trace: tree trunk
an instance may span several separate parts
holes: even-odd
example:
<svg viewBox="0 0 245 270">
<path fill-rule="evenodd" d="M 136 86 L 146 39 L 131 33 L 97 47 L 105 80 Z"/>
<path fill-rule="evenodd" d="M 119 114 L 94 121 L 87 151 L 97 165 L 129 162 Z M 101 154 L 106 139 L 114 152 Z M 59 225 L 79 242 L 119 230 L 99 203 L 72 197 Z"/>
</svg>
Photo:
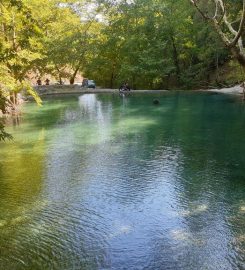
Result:
<svg viewBox="0 0 245 270">
<path fill-rule="evenodd" d="M 132 89 L 134 90 L 138 89 L 137 88 L 135 77 L 136 77 L 133 73 L 132 78 Z"/>
<path fill-rule="evenodd" d="M 55 65 L 56 70 L 58 71 L 59 80 L 60 86 L 62 83 L 62 78 L 61 73 L 57 65 Z"/>
<path fill-rule="evenodd" d="M 73 85 L 75 80 L 75 77 L 73 75 L 70 79 L 70 85 Z"/>
<path fill-rule="evenodd" d="M 179 83 L 180 73 L 180 67 L 179 63 L 178 54 L 177 48 L 174 40 L 174 37 L 171 37 L 172 44 L 173 48 L 173 58 L 176 69 L 177 80 Z"/>
<path fill-rule="evenodd" d="M 70 84 L 73 85 L 75 81 L 75 79 L 80 67 L 80 65 L 79 65 L 74 72 L 71 78 L 70 79 Z"/>
<path fill-rule="evenodd" d="M 235 47 L 231 47 L 233 48 L 230 48 L 230 50 L 235 59 L 237 60 L 244 70 L 245 70 L 245 56 L 244 54 L 240 52 L 239 48 Z"/>
<path fill-rule="evenodd" d="M 110 81 L 110 88 L 112 89 L 114 85 L 114 73 L 112 70 Z"/>
<path fill-rule="evenodd" d="M 11 110 L 11 114 L 15 115 L 17 111 L 18 100 L 17 99 L 17 93 L 13 92 L 10 94 L 10 100 L 9 104 L 11 104 L 10 108 Z"/>
</svg>

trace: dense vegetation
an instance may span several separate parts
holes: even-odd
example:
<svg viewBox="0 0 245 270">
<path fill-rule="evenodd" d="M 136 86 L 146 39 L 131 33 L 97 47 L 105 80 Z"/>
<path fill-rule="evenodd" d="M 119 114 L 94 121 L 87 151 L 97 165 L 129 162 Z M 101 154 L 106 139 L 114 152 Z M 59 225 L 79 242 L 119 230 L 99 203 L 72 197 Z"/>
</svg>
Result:
<svg viewBox="0 0 245 270">
<path fill-rule="evenodd" d="M 239 67 L 238 63 L 244 68 L 245 60 L 242 40 L 244 21 L 240 19 L 245 17 L 241 0 L 227 0 L 224 8 L 222 0 L 136 0 L 132 1 L 94 0 L 0 0 L 0 108 L 2 112 L 15 109 L 17 93 L 24 90 L 33 96 L 40 105 L 41 101 L 29 84 L 27 77 L 28 73 L 33 72 L 40 75 L 51 74 L 58 79 L 68 78 L 73 85 L 78 72 L 82 73 L 87 77 L 95 79 L 100 87 L 118 87 L 119 83 L 126 80 L 136 89 L 174 89 L 178 88 L 185 89 L 201 88 L 231 83 L 241 80 L 243 76 L 243 69 Z M 0 141 L 7 135 L 4 131 L 2 122 L 0 125 Z"/>
</svg>

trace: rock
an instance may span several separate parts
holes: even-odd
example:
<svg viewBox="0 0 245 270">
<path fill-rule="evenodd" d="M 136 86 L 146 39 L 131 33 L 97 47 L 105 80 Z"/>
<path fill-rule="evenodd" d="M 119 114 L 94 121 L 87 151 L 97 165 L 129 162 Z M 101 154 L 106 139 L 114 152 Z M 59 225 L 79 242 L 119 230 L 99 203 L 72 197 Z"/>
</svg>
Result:
<svg viewBox="0 0 245 270">
<path fill-rule="evenodd" d="M 153 99 L 153 104 L 157 105 L 160 104 L 159 100 L 155 99 L 154 101 Z"/>
</svg>

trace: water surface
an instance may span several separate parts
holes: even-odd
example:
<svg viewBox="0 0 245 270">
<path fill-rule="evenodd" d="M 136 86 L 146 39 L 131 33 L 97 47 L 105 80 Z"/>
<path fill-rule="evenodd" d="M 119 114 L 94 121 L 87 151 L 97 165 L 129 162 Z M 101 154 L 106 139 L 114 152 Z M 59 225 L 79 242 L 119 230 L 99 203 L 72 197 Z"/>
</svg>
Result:
<svg viewBox="0 0 245 270">
<path fill-rule="evenodd" d="M 25 105 L 23 114 L 20 119 L 15 119 L 8 129 L 14 137 L 14 142 L 0 143 L 0 269 L 118 269 L 227 269 L 245 269 L 245 104 L 230 96 L 201 93 L 188 93 L 176 92 L 171 94 L 121 96 L 109 94 L 91 94 L 51 98 L 44 100 L 44 105 L 41 109 L 30 103 Z M 151 103 L 157 97 L 160 101 L 160 105 L 156 106 Z"/>
</svg>

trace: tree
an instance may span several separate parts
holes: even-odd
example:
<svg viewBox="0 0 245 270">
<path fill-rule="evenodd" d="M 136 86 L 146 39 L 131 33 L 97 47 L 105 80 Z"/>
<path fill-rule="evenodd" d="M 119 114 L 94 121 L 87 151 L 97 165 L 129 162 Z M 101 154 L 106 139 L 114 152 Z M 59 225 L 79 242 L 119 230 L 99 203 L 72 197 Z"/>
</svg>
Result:
<svg viewBox="0 0 245 270">
<path fill-rule="evenodd" d="M 36 14 L 36 19 L 44 29 L 43 44 L 43 54 L 44 56 L 41 60 L 36 62 L 36 68 L 40 74 L 49 73 L 59 78 L 60 82 L 64 78 L 69 78 L 71 84 L 73 84 L 77 74 L 85 64 L 87 52 L 92 49 L 91 45 L 93 42 L 94 36 L 96 36 L 99 30 L 99 25 L 96 20 L 96 8 L 94 12 L 86 12 L 86 7 L 90 2 L 89 0 L 81 1 L 51 1 L 43 0 L 45 1 L 35 3 L 35 7 L 31 1 L 32 9 L 36 10 L 41 8 L 41 12 Z"/>
<path fill-rule="evenodd" d="M 35 22 L 30 9 L 25 5 L 24 1 L 16 0 L 14 1 L 0 0 L 0 59 L 0 76 L 1 80 L 0 85 L 0 111 L 3 113 L 9 112 L 11 113 L 16 111 L 18 101 L 17 98 L 17 92 L 24 91 L 34 97 L 38 104 L 42 104 L 40 99 L 25 77 L 27 72 L 31 67 L 36 59 L 41 57 L 37 50 L 38 44 L 36 37 L 41 33 Z M 1 120 L 0 127 L 0 140 L 5 140 L 3 139 L 12 137 L 4 131 L 4 127 L 3 120 Z"/>
<path fill-rule="evenodd" d="M 31 11 L 23 2 L 18 0 L 14 1 L 10 1 L 2 0 L 0 3 L 0 10 L 1 14 L 0 21 L 1 28 L 0 35 L 0 53 L 2 82 L 0 85 L 1 94 L 6 97 L 9 96 L 8 103 L 14 111 L 17 104 L 17 93 L 24 90 L 33 96 L 39 105 L 42 102 L 26 79 L 26 74 L 31 68 L 35 60 L 42 58 L 38 50 L 39 43 L 37 38 L 41 33 L 33 18 Z"/>
<path fill-rule="evenodd" d="M 229 49 L 232 54 L 238 61 L 245 70 L 245 54 L 242 35 L 244 30 L 245 18 L 245 0 L 242 1 L 242 8 L 240 2 L 236 4 L 232 1 L 227 1 L 225 4 L 224 0 L 213 0 L 205 1 L 206 9 L 203 9 L 201 5 L 205 2 L 199 0 L 190 0 L 191 2 L 205 20 L 211 23 L 223 42 L 225 46 Z M 212 12 L 212 15 L 209 14 Z"/>
<path fill-rule="evenodd" d="M 100 37 L 98 37 L 97 53 L 90 58 L 84 69 L 86 74 L 96 79 L 101 86 L 110 87 L 114 87 L 127 79 L 134 88 L 153 89 L 166 88 L 170 89 L 175 88 L 188 88 L 199 87 L 200 81 L 203 86 L 208 84 L 210 71 L 213 71 L 226 56 L 226 52 L 221 45 L 214 31 L 210 31 L 210 27 L 202 20 L 196 16 L 194 11 L 186 0 L 166 0 L 162 1 L 156 0 L 137 0 L 129 2 L 125 1 L 114 2 L 108 1 L 104 1 L 106 6 L 103 17 Z"/>
</svg>

